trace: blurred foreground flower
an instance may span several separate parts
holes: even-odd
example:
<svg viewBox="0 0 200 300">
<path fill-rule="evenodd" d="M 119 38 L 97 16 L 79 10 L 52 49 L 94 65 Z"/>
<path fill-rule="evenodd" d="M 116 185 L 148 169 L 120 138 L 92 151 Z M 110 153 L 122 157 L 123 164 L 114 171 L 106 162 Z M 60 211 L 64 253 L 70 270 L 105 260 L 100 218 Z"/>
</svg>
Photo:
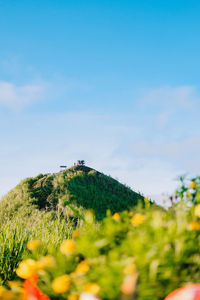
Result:
<svg viewBox="0 0 200 300">
<path fill-rule="evenodd" d="M 73 294 L 68 295 L 68 300 L 78 300 L 79 299 L 79 295 L 75 293 Z"/>
<path fill-rule="evenodd" d="M 75 230 L 73 233 L 73 238 L 76 238 L 80 236 L 80 234 L 79 230 Z"/>
<path fill-rule="evenodd" d="M 189 224 L 189 230 L 200 230 L 200 222 L 199 222 L 195 220 L 193 221 Z"/>
<path fill-rule="evenodd" d="M 95 283 L 86 283 L 85 287 L 85 291 L 88 293 L 93 294 L 95 295 L 99 293 L 100 289 L 99 285 Z"/>
<path fill-rule="evenodd" d="M 75 246 L 76 246 L 74 241 L 69 239 L 70 240 L 67 240 L 63 241 L 63 242 L 60 247 L 60 250 L 63 254 L 68 255 L 73 254 L 75 250 Z"/>
<path fill-rule="evenodd" d="M 199 204 L 195 206 L 195 208 L 194 212 L 195 216 L 199 217 L 200 219 L 200 204 Z"/>
<path fill-rule="evenodd" d="M 94 295 L 89 293 L 85 293 L 85 292 L 81 294 L 79 300 L 99 300 L 97 299 L 101 300 L 98 298 Z"/>
<path fill-rule="evenodd" d="M 196 182 L 194 181 L 190 184 L 190 188 L 193 189 L 196 187 Z"/>
<path fill-rule="evenodd" d="M 120 220 L 120 215 L 117 213 L 115 213 L 112 217 L 112 219 L 117 221 Z"/>
<path fill-rule="evenodd" d="M 135 273 L 130 275 L 125 276 L 124 280 L 121 287 L 121 292 L 125 295 L 134 295 L 137 281 L 138 275 L 139 274 Z"/>
<path fill-rule="evenodd" d="M 22 282 L 16 281 L 9 281 L 8 284 L 9 288 L 10 286 L 11 292 L 12 292 L 17 295 L 18 295 L 18 298 L 21 299 L 25 299 L 23 298 L 24 296 L 24 290 L 22 286 Z"/>
<path fill-rule="evenodd" d="M 43 294 L 41 290 L 37 287 L 37 283 L 38 279 L 37 275 L 34 274 L 31 278 L 25 280 L 23 285 L 25 294 L 23 300 L 50 300 L 50 299 L 47 295 Z"/>
<path fill-rule="evenodd" d="M 69 290 L 70 284 L 70 279 L 69 275 L 65 274 L 67 275 L 63 275 L 54 279 L 52 283 L 52 287 L 55 292 L 58 293 L 64 293 Z"/>
<path fill-rule="evenodd" d="M 26 259 L 28 260 L 25 260 L 19 263 L 19 265 L 16 271 L 16 274 L 21 278 L 25 279 L 29 278 L 34 274 L 37 267 L 37 264 L 35 260 L 31 259 Z"/>
<path fill-rule="evenodd" d="M 40 244 L 41 244 L 39 240 L 32 240 L 27 243 L 27 248 L 31 251 L 36 249 L 39 248 Z"/>
<path fill-rule="evenodd" d="M 145 215 L 138 213 L 136 213 L 131 219 L 131 221 L 132 225 L 137 226 L 143 223 L 146 217 L 145 216 Z"/>
<path fill-rule="evenodd" d="M 90 269 L 89 262 L 88 260 L 83 260 L 83 261 L 79 263 L 77 267 L 75 272 L 79 274 L 86 274 L 89 270 Z"/>
<path fill-rule="evenodd" d="M 192 284 L 194 285 L 189 285 L 185 287 L 181 288 L 178 289 L 174 291 L 163 300 L 200 300 L 200 284 Z"/>
<path fill-rule="evenodd" d="M 41 257 L 41 258 L 39 262 L 40 263 L 42 267 L 51 267 L 55 266 L 56 262 L 55 263 L 55 259 L 54 257 L 50 255 L 48 255 Z"/>
<path fill-rule="evenodd" d="M 6 291 L 6 289 L 2 286 L 0 286 L 0 299 L 2 299 Z"/>
<path fill-rule="evenodd" d="M 2 300 L 14 300 L 15 299 L 13 294 L 12 291 L 6 289 L 2 290 L 4 289 L 1 289 L 2 288 L 0 285 L 0 298 Z"/>
</svg>

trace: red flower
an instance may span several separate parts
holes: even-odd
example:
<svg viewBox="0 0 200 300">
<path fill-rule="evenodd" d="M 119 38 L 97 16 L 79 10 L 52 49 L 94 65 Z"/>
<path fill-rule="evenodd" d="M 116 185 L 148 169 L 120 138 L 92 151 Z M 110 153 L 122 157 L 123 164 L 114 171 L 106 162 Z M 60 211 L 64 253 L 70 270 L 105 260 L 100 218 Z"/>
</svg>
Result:
<svg viewBox="0 0 200 300">
<path fill-rule="evenodd" d="M 50 300 L 50 299 L 47 295 L 43 294 L 41 290 L 37 287 L 37 284 L 38 278 L 36 274 L 33 275 L 33 276 L 25 280 L 23 284 L 24 289 L 25 293 L 24 300 Z"/>
</svg>

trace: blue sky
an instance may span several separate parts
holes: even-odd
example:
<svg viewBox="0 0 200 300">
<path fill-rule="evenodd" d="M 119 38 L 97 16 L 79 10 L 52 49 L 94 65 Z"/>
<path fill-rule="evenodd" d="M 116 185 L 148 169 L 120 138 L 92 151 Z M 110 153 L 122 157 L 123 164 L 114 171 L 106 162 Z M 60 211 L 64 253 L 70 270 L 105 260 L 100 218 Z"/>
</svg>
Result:
<svg viewBox="0 0 200 300">
<path fill-rule="evenodd" d="M 198 174 L 200 167 L 199 151 L 200 147 L 199 119 L 200 99 L 200 40 L 199 36 L 200 26 L 200 1 L 194 1 L 99 1 L 55 1 L 51 0 L 36 1 L 8 0 L 0 2 L 0 162 L 0 195 L 4 194 L 24 177 L 36 175 L 41 172 L 53 172 L 58 170 L 60 163 L 70 165 L 78 159 L 85 159 L 88 165 L 114 177 L 135 189 L 156 198 L 163 192 L 172 192 L 178 183 L 173 179 L 184 173 Z"/>
</svg>

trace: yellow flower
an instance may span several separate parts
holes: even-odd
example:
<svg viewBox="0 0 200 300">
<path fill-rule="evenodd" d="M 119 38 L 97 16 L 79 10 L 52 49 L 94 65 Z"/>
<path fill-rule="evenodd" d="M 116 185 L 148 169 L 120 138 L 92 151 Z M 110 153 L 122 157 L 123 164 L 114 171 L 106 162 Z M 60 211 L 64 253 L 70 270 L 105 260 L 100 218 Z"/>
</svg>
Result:
<svg viewBox="0 0 200 300">
<path fill-rule="evenodd" d="M 86 283 L 85 286 L 85 291 L 87 292 L 95 295 L 99 293 L 100 289 L 99 285 L 95 283 Z"/>
<path fill-rule="evenodd" d="M 71 300 L 78 300 L 79 295 L 77 294 L 72 294 L 68 295 L 68 298 L 66 299 Z"/>
<path fill-rule="evenodd" d="M 76 238 L 80 236 L 80 232 L 77 230 L 76 229 L 73 233 L 73 238 Z"/>
<path fill-rule="evenodd" d="M 44 265 L 40 262 L 42 261 L 36 261 L 35 266 L 35 270 L 44 272 Z"/>
<path fill-rule="evenodd" d="M 145 215 L 138 213 L 136 213 L 131 219 L 131 221 L 132 225 L 137 226 L 143 223 L 146 217 L 145 216 Z"/>
<path fill-rule="evenodd" d="M 8 281 L 8 284 L 10 288 L 21 287 L 21 282 L 17 281 Z"/>
<path fill-rule="evenodd" d="M 75 272 L 79 274 L 86 274 L 89 270 L 90 268 L 88 260 L 83 260 L 85 261 L 80 262 L 77 267 Z"/>
<path fill-rule="evenodd" d="M 0 286 L 0 300 L 2 296 L 6 290 L 3 286 Z"/>
<path fill-rule="evenodd" d="M 41 244 L 40 241 L 36 240 L 32 240 L 27 243 L 27 248 L 32 251 L 33 250 L 37 249 L 40 245 Z"/>
<path fill-rule="evenodd" d="M 190 188 L 193 189 L 196 187 L 196 182 L 194 181 L 192 181 L 190 185 Z"/>
<path fill-rule="evenodd" d="M 117 213 L 115 213 L 112 217 L 112 219 L 117 221 L 120 220 L 120 215 Z"/>
<path fill-rule="evenodd" d="M 55 266 L 56 262 L 55 263 L 55 258 L 53 256 L 49 255 L 41 257 L 40 261 L 39 261 L 41 265 L 41 266 L 46 267 L 51 267 Z"/>
<path fill-rule="evenodd" d="M 200 230 L 200 222 L 199 222 L 195 220 L 193 221 L 189 224 L 189 230 Z"/>
<path fill-rule="evenodd" d="M 53 290 L 57 293 L 64 293 L 68 291 L 70 286 L 70 279 L 69 275 L 63 275 L 59 277 L 58 277 L 53 280 L 52 285 Z"/>
<path fill-rule="evenodd" d="M 67 240 L 63 241 L 63 242 L 60 247 L 60 250 L 63 254 L 68 255 L 73 254 L 75 251 L 75 246 L 76 246 L 74 241 L 69 239 L 70 240 Z"/>
<path fill-rule="evenodd" d="M 37 264 L 35 260 L 31 259 L 26 259 L 28 260 L 25 260 L 19 263 L 19 265 L 16 271 L 16 274 L 20 277 L 24 279 L 30 278 L 36 270 L 37 268 Z"/>
<path fill-rule="evenodd" d="M 128 216 L 132 217 L 133 216 L 133 212 L 132 211 L 128 213 Z"/>
<path fill-rule="evenodd" d="M 11 290 L 5 290 L 2 295 L 0 299 L 3 300 L 12 300 L 16 299 L 15 296 Z"/>
<path fill-rule="evenodd" d="M 22 283 L 18 281 L 8 281 L 8 284 L 12 291 L 12 292 L 16 294 L 16 293 L 18 294 L 18 298 L 16 299 L 20 300 L 21 298 L 20 299 L 19 295 L 22 296 L 24 295 L 24 290 L 22 286 Z"/>
<path fill-rule="evenodd" d="M 199 204 L 195 206 L 195 211 L 194 209 L 195 216 L 199 217 L 200 219 L 200 204 Z"/>
<path fill-rule="evenodd" d="M 13 291 L 18 292 L 22 291 L 22 283 L 18 281 L 8 281 L 8 285 Z"/>
</svg>

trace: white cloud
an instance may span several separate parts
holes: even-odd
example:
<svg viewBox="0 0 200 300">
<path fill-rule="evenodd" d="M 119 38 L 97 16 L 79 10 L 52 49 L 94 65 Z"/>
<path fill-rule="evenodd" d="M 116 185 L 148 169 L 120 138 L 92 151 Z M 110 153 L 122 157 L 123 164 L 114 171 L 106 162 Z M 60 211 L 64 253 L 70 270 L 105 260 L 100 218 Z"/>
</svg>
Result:
<svg viewBox="0 0 200 300">
<path fill-rule="evenodd" d="M 141 100 L 144 104 L 157 105 L 162 108 L 167 108 L 173 111 L 176 110 L 183 109 L 187 109 L 192 107 L 198 98 L 196 94 L 196 88 L 193 86 L 183 86 L 175 87 L 165 86 L 160 88 L 154 89 L 147 91 Z"/>
<path fill-rule="evenodd" d="M 42 84 L 31 84 L 18 86 L 12 83 L 4 81 L 0 81 L 0 106 L 6 107 L 8 108 L 17 110 L 22 108 L 27 105 L 41 98 L 43 95 L 46 88 L 45 84 L 41 83 Z"/>
<path fill-rule="evenodd" d="M 177 168 L 184 170 L 190 173 L 194 173 L 199 172 L 200 166 L 200 159 L 199 155 L 200 149 L 200 136 L 192 137 L 183 139 L 179 141 L 175 140 L 175 141 L 166 142 L 165 144 L 151 144 L 146 141 L 142 141 L 133 145 L 131 153 L 137 158 L 144 157 L 150 160 L 153 158 L 157 158 L 169 163 Z"/>
<path fill-rule="evenodd" d="M 158 125 L 162 127 L 166 126 L 170 118 L 173 114 L 178 113 L 185 111 L 190 111 L 196 108 L 200 103 L 200 98 L 197 94 L 197 89 L 193 86 L 179 86 L 177 87 L 165 86 L 158 88 L 149 90 L 144 93 L 143 97 L 139 99 L 140 105 L 145 108 L 150 110 L 150 112 L 156 114 L 156 120 Z"/>
</svg>

